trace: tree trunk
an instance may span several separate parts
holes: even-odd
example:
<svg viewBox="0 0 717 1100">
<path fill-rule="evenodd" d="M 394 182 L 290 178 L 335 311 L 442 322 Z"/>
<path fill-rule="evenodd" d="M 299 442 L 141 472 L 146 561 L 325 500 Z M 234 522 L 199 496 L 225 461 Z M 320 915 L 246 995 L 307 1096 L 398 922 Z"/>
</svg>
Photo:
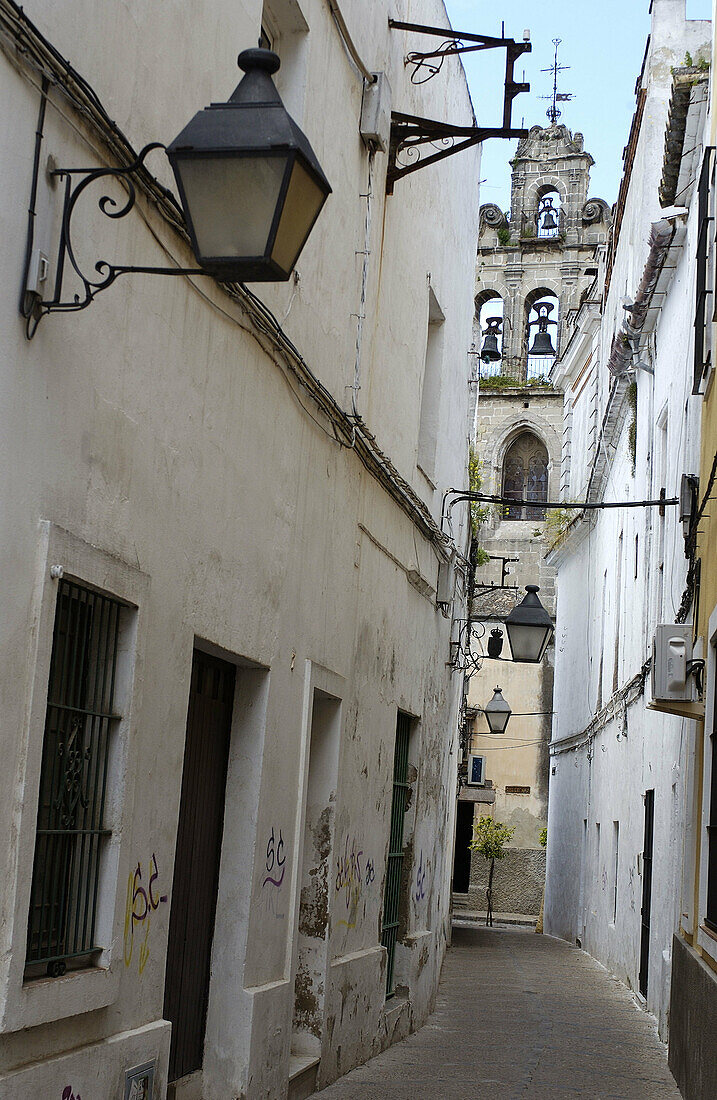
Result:
<svg viewBox="0 0 717 1100">
<path fill-rule="evenodd" d="M 491 858 L 488 887 L 486 892 L 487 900 L 486 926 L 493 926 L 492 892 L 492 886 L 495 862 L 495 860 Z"/>
</svg>

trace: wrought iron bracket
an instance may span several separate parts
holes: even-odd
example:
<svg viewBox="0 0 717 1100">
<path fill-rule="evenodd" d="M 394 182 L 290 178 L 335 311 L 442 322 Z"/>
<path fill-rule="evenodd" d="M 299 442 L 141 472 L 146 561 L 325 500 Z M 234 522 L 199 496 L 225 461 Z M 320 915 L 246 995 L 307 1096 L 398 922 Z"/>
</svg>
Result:
<svg viewBox="0 0 717 1100">
<path fill-rule="evenodd" d="M 79 199 L 92 184 L 107 179 L 119 180 L 126 191 L 126 199 L 121 205 L 109 195 L 103 193 L 97 201 L 102 214 L 115 221 L 127 216 L 135 206 L 137 194 L 136 184 L 132 177 L 147 171 L 144 167 L 144 160 L 152 150 L 165 147 L 162 143 L 154 142 L 145 146 L 139 153 L 135 161 L 126 167 L 106 168 L 64 168 L 51 171 L 49 176 L 64 182 L 63 208 L 59 244 L 54 269 L 54 288 L 52 297 L 46 298 L 27 285 L 27 273 L 21 301 L 21 311 L 26 320 L 26 336 L 32 339 L 42 318 L 52 312 L 75 312 L 86 308 L 100 292 L 108 288 L 121 274 L 134 273 L 180 276 L 187 275 L 207 275 L 202 268 L 157 267 L 113 264 L 103 259 L 96 261 L 93 274 L 85 273 L 78 259 L 72 237 L 72 220 Z M 63 298 L 63 284 L 66 266 L 68 262 L 82 284 L 82 292 Z M 35 205 L 37 181 L 34 177 L 31 210 Z"/>
<path fill-rule="evenodd" d="M 391 114 L 391 131 L 386 189 L 388 194 L 392 194 L 396 180 L 490 138 L 520 138 L 528 136 L 528 129 L 512 127 L 512 113 L 513 101 L 517 95 L 530 90 L 530 83 L 514 81 L 514 65 L 521 55 L 532 50 L 531 42 L 472 34 L 398 21 L 390 19 L 389 27 L 441 37 L 445 40 L 437 50 L 408 53 L 404 63 L 415 66 L 411 77 L 412 83 L 423 83 L 438 74 L 447 56 L 489 49 L 506 48 L 506 58 L 503 119 L 501 127 L 458 126 L 418 116 L 396 112 Z M 433 146 L 434 152 L 423 155 L 426 144 Z"/>
</svg>

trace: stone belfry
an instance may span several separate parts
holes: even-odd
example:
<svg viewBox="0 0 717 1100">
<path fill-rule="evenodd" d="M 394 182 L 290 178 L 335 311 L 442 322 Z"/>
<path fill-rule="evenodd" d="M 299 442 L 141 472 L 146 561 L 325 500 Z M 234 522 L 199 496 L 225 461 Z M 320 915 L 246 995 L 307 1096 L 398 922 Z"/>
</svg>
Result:
<svg viewBox="0 0 717 1100">
<path fill-rule="evenodd" d="M 502 343 L 503 361 L 480 374 L 508 376 L 524 383 L 534 377 L 548 378 L 551 364 L 544 355 L 539 363 L 531 363 L 529 353 L 539 328 L 539 319 L 534 306 L 543 299 L 550 302 L 547 330 L 556 353 L 562 346 L 568 314 L 580 305 L 581 296 L 594 280 L 598 248 L 606 243 L 610 224 L 610 207 L 601 199 L 589 198 L 589 179 L 593 158 L 584 150 L 583 136 L 556 122 L 546 127 L 532 126 L 528 136 L 520 141 L 512 163 L 511 208 L 507 214 L 493 203 L 482 205 L 476 281 L 476 347 L 480 348 L 478 323 L 483 306 L 494 299 L 502 299 L 503 330 Z"/>
</svg>

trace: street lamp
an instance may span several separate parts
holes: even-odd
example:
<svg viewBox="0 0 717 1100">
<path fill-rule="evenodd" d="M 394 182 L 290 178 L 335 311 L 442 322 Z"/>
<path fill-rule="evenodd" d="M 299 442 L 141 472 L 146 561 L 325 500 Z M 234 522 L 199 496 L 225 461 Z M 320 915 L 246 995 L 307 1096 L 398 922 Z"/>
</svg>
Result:
<svg viewBox="0 0 717 1100">
<path fill-rule="evenodd" d="M 554 632 L 553 620 L 543 606 L 537 595 L 539 587 L 535 585 L 526 585 L 526 594 L 521 603 L 514 607 L 505 621 L 513 662 L 540 663 Z"/>
<path fill-rule="evenodd" d="M 281 65 L 278 56 L 268 49 L 243 50 L 237 62 L 245 74 L 227 103 L 214 104 L 198 112 L 166 150 L 175 175 L 195 256 L 205 271 L 225 281 L 275 281 L 288 279 L 331 188 L 306 137 L 287 112 L 271 77 Z"/>
<path fill-rule="evenodd" d="M 42 317 L 53 312 L 72 312 L 84 309 L 121 274 L 134 273 L 175 276 L 204 274 L 228 282 L 288 280 L 331 188 L 306 137 L 287 112 L 271 77 L 281 65 L 277 54 L 260 48 L 242 51 L 237 62 L 245 74 L 227 103 L 212 104 L 197 114 L 166 149 L 177 182 L 184 218 L 199 268 L 132 266 L 97 260 L 91 272 L 82 268 L 72 238 L 73 217 L 81 196 L 89 186 L 114 179 L 120 183 L 125 197 L 119 202 L 106 193 L 99 198 L 100 212 L 114 220 L 126 217 L 135 206 L 138 184 L 148 190 L 159 206 L 170 207 L 173 221 L 177 217 L 176 202 L 152 178 L 143 164 L 150 151 L 165 147 L 157 141 L 144 146 L 132 163 L 119 167 L 54 169 L 50 175 L 65 182 L 59 246 L 54 264 L 35 246 L 33 229 L 38 190 L 42 120 L 37 133 L 20 309 L 27 321 L 26 334 L 31 339 Z M 63 272 L 71 266 L 84 291 L 63 296 Z M 54 293 L 48 298 L 50 269 L 55 271 Z"/>
<path fill-rule="evenodd" d="M 483 709 L 491 734 L 503 734 L 506 728 L 512 712 L 510 707 L 503 697 L 502 692 L 500 687 L 496 687 L 492 698 Z"/>
</svg>

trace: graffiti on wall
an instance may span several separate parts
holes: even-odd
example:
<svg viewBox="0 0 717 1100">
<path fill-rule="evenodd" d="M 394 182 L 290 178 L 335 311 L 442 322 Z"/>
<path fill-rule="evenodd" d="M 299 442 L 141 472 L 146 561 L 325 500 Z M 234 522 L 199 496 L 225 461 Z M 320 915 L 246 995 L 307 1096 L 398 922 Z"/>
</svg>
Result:
<svg viewBox="0 0 717 1100">
<path fill-rule="evenodd" d="M 429 862 L 424 860 L 423 854 L 421 849 L 420 857 L 415 879 L 415 884 L 414 899 L 417 903 L 423 900 L 426 895 L 426 882 L 429 866 Z"/>
<path fill-rule="evenodd" d="M 363 850 L 358 848 L 357 839 L 346 833 L 344 843 L 336 862 L 336 892 L 344 895 L 345 907 L 347 911 L 346 918 L 338 921 L 339 925 L 351 928 L 356 927 L 358 908 L 364 888 L 370 885 L 375 879 L 375 868 L 373 860 L 368 857 L 362 867 Z"/>
<path fill-rule="evenodd" d="M 62 1095 L 62 1100 L 81 1100 L 81 1097 L 79 1093 L 75 1094 L 73 1090 L 71 1085 L 67 1085 L 63 1088 Z"/>
<path fill-rule="evenodd" d="M 265 870 L 261 886 L 260 899 L 261 907 L 265 914 L 272 916 L 277 919 L 284 919 L 286 912 L 280 911 L 281 893 L 286 871 L 286 862 L 285 847 L 282 830 L 278 830 L 278 840 L 273 825 L 267 842 L 265 864 Z"/>
<path fill-rule="evenodd" d="M 141 861 L 129 876 L 128 880 L 124 930 L 124 960 L 126 968 L 130 966 L 134 951 L 135 934 L 140 940 L 138 954 L 138 972 L 142 974 L 149 956 L 149 939 L 152 913 L 169 900 L 167 894 L 159 894 L 156 884 L 159 874 L 156 856 L 153 852 L 149 862 L 146 886 L 143 881 Z"/>
</svg>

